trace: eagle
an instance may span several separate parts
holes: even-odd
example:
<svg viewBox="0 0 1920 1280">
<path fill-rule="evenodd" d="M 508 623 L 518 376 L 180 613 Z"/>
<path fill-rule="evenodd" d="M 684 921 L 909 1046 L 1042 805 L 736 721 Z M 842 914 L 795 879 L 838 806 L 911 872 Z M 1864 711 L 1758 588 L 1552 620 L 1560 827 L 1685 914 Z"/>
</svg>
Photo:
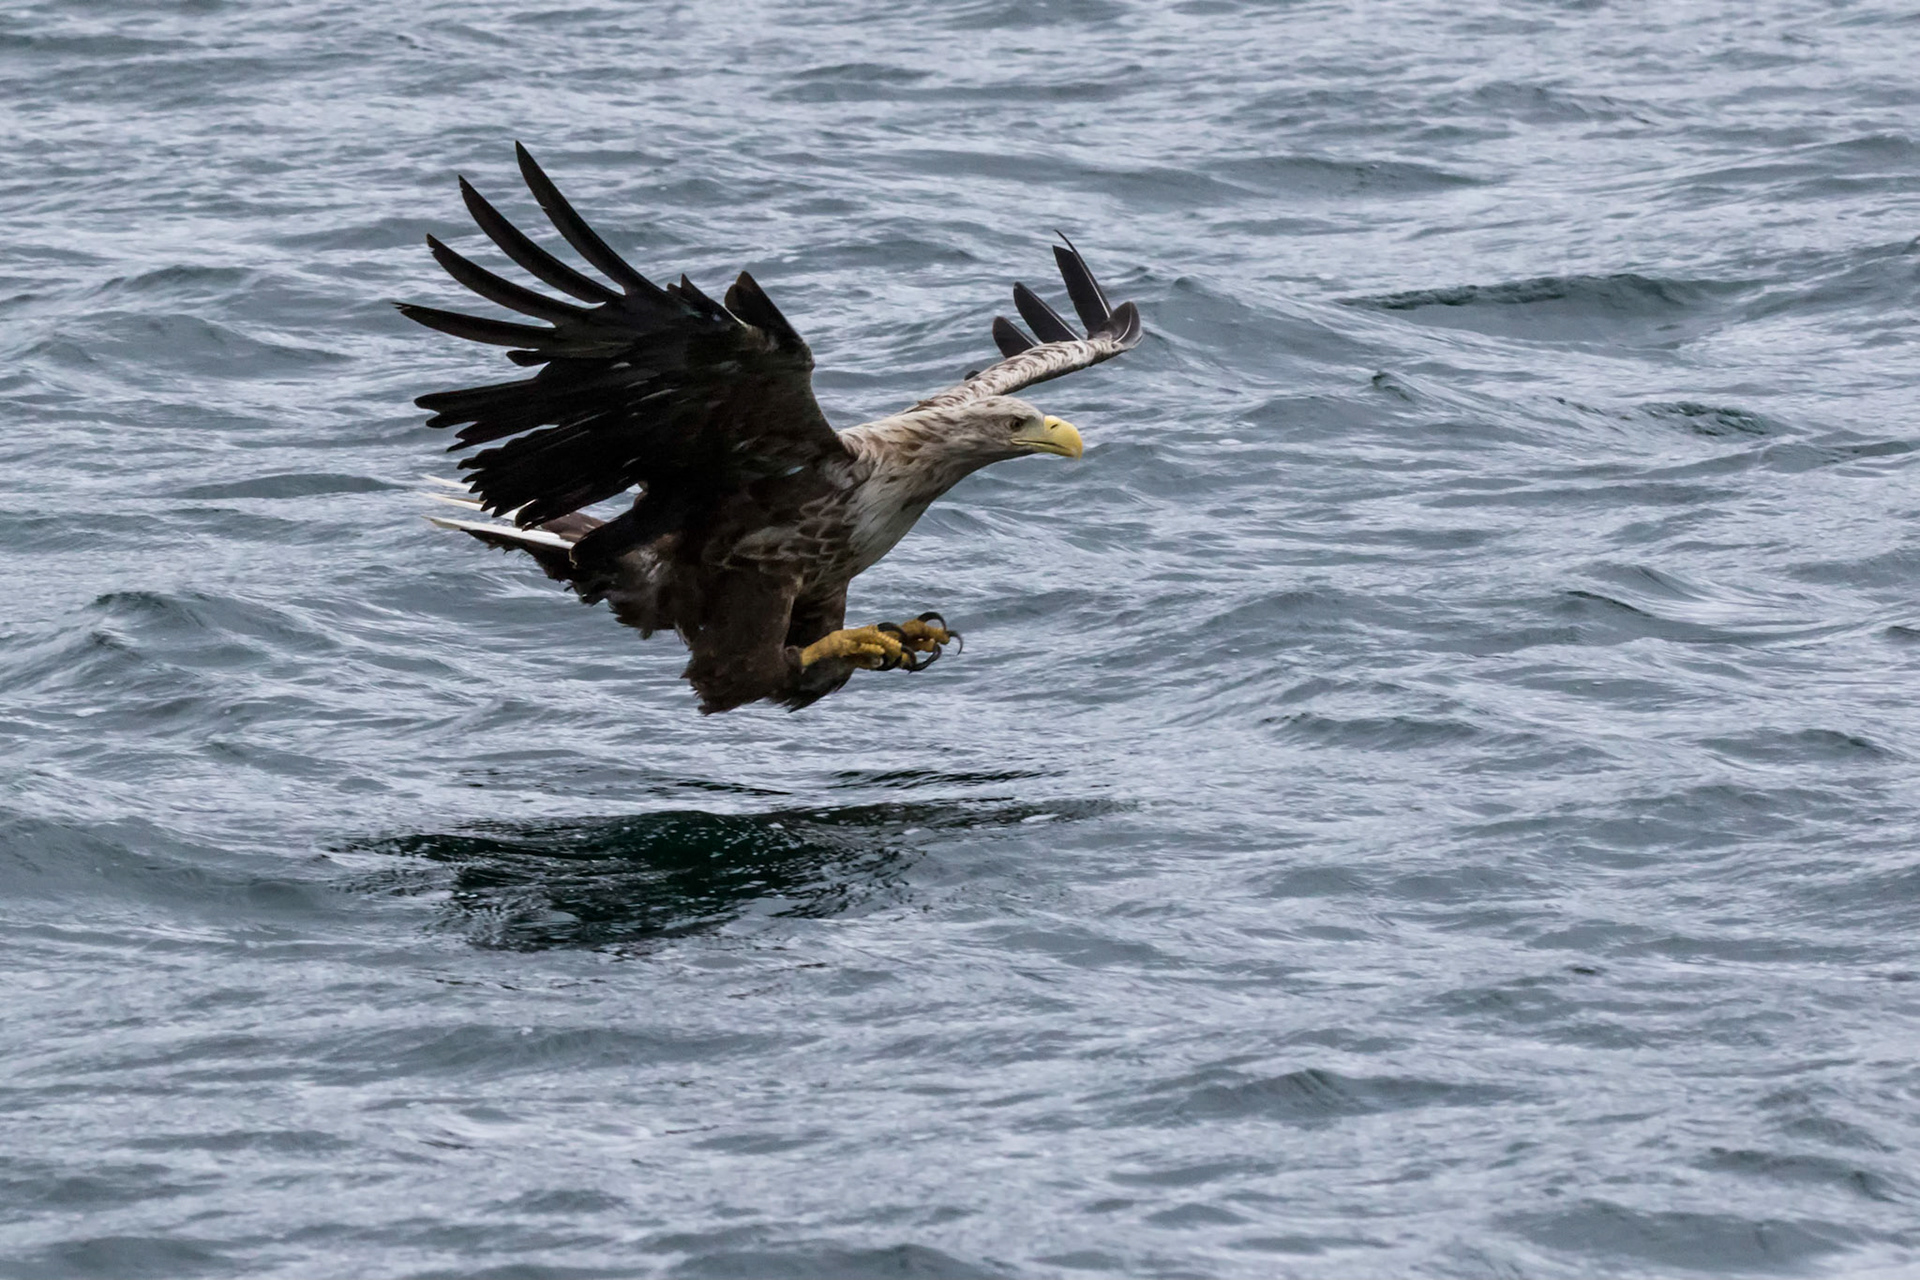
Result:
<svg viewBox="0 0 1920 1280">
<path fill-rule="evenodd" d="M 472 219 L 503 255 L 564 299 L 498 276 L 428 235 L 430 254 L 460 286 L 541 324 L 528 324 L 399 302 L 405 317 L 448 335 L 498 347 L 533 376 L 419 396 L 431 428 L 458 428 L 449 452 L 469 451 L 439 496 L 485 518 L 435 518 L 435 523 L 533 558 L 546 573 L 646 635 L 671 628 L 691 653 L 684 673 L 708 714 L 764 700 L 797 710 L 844 686 L 856 670 L 924 669 L 960 638 L 936 611 L 902 622 L 846 627 L 848 583 L 894 547 L 934 501 L 965 476 L 990 463 L 1038 453 L 1080 458 L 1080 433 L 1013 393 L 1120 355 L 1141 341 L 1141 318 L 1132 302 L 1114 308 L 1065 234 L 1055 256 L 1084 337 L 1025 284 L 1014 285 L 1014 304 L 1033 336 L 1001 316 L 991 326 L 1001 359 L 898 413 L 835 431 L 814 397 L 810 347 L 745 271 L 716 302 L 685 277 L 661 287 L 634 270 L 573 208 L 523 145 L 515 144 L 520 175 L 557 233 L 604 281 L 565 263 L 506 219 L 462 176 L 459 189 Z M 631 492 L 631 506 L 604 521 L 583 509 Z"/>
</svg>

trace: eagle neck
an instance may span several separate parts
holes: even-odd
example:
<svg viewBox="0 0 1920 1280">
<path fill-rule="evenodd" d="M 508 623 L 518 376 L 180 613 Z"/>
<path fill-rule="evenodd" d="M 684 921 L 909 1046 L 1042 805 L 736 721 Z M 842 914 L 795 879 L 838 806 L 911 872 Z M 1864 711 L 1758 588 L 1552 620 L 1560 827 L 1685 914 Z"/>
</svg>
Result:
<svg viewBox="0 0 1920 1280">
<path fill-rule="evenodd" d="M 922 412 L 898 415 L 850 428 L 841 435 L 851 451 L 868 464 L 868 472 L 851 503 L 852 545 L 858 572 L 872 565 L 900 541 L 933 502 L 970 473 L 987 464 L 1017 454 L 985 446 L 978 433 L 956 415 Z"/>
<path fill-rule="evenodd" d="M 1017 450 L 983 447 L 976 425 L 963 414 L 950 411 L 923 411 L 896 415 L 852 428 L 844 435 L 853 439 L 855 450 L 872 463 L 873 473 L 869 483 L 880 482 L 896 500 L 918 504 L 922 509 L 978 468 L 1019 454 Z"/>
</svg>

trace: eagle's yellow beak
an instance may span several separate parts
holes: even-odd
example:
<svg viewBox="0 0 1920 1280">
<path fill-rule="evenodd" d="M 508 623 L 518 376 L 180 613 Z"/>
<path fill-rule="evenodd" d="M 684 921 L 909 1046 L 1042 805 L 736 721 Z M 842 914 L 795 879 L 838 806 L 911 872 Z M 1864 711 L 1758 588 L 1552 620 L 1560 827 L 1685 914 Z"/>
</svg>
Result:
<svg viewBox="0 0 1920 1280">
<path fill-rule="evenodd" d="M 1052 453 L 1071 458 L 1081 458 L 1084 448 L 1082 438 L 1073 425 L 1057 417 L 1046 416 L 1038 429 L 1031 429 L 1013 437 L 1012 442 L 1036 451 Z"/>
</svg>

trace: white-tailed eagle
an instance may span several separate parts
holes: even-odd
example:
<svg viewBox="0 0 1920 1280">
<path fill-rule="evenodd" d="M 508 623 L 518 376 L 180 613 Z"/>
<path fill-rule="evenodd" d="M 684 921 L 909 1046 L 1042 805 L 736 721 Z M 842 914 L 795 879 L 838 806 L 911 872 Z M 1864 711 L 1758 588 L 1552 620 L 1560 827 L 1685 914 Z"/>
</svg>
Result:
<svg viewBox="0 0 1920 1280">
<path fill-rule="evenodd" d="M 709 713 L 767 698 L 797 710 L 842 686 L 857 668 L 920 670 L 954 638 L 937 612 L 897 624 L 844 628 L 848 582 L 891 550 L 937 497 L 982 465 L 1034 453 L 1081 456 L 1080 434 L 1011 393 L 1117 356 L 1141 341 L 1141 319 L 1131 302 L 1113 308 L 1071 242 L 1053 250 L 1084 337 L 1025 285 L 1014 286 L 1015 305 L 1035 336 L 998 317 L 991 330 L 1003 359 L 901 412 L 836 432 L 811 391 L 812 356 L 807 345 L 746 272 L 717 303 L 685 278 L 660 288 L 633 269 L 577 214 L 524 148 L 516 146 L 520 172 L 557 232 L 608 284 L 569 266 L 527 237 L 461 178 L 461 193 L 477 225 L 507 257 L 569 302 L 503 279 L 428 236 L 431 253 L 455 280 L 483 298 L 546 323 L 534 326 L 401 303 L 405 316 L 446 334 L 503 347 L 515 365 L 539 367 L 532 377 L 419 397 L 433 428 L 459 428 L 453 451 L 489 445 L 464 459 L 448 500 L 503 520 L 438 519 L 496 547 L 524 551 L 588 603 L 606 600 L 619 620 L 643 633 L 672 628 L 692 652 L 685 673 Z M 581 509 L 636 489 L 631 508 L 604 522 Z"/>
</svg>

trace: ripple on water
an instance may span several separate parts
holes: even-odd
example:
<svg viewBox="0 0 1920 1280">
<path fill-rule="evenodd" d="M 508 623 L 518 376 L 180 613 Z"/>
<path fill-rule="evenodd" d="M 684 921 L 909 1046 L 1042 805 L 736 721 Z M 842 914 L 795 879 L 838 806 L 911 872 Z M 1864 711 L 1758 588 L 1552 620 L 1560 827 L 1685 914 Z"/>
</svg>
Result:
<svg viewBox="0 0 1920 1280">
<path fill-rule="evenodd" d="M 1272 1076 L 1253 1075 L 1234 1066 L 1205 1068 L 1147 1087 L 1141 1099 L 1113 1108 L 1113 1123 L 1179 1126 L 1215 1121 L 1264 1120 L 1311 1127 L 1347 1117 L 1438 1107 L 1483 1107 L 1512 1102 L 1522 1095 L 1515 1090 L 1499 1085 L 1458 1083 L 1410 1077 L 1352 1077 L 1321 1068 L 1304 1068 Z"/>
<path fill-rule="evenodd" d="M 1820 1260 L 1867 1243 L 1860 1233 L 1815 1219 L 1752 1218 L 1733 1213 L 1677 1210 L 1641 1211 L 1602 1199 L 1590 1199 L 1562 1210 L 1508 1217 L 1509 1225 L 1528 1241 L 1563 1254 L 1631 1261 L 1637 1264 L 1690 1271 L 1799 1272 Z"/>
</svg>

